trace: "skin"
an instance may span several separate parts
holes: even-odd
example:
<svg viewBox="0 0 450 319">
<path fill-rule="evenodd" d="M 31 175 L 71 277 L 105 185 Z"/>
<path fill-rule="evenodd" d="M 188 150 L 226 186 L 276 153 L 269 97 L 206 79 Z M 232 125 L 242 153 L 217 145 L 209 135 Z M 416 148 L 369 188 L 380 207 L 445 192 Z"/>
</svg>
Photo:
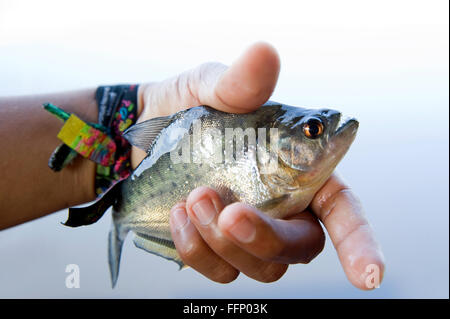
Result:
<svg viewBox="0 0 450 319">
<path fill-rule="evenodd" d="M 171 211 L 170 223 L 173 238 L 178 252 L 185 263 L 211 280 L 222 283 L 232 282 L 241 272 L 249 277 L 262 282 L 273 282 L 282 277 L 290 264 L 309 262 L 321 252 L 326 240 L 321 224 L 325 226 L 336 250 L 345 273 L 352 284 L 361 289 L 371 289 L 366 283 L 366 266 L 376 264 L 380 272 L 380 283 L 384 272 L 383 255 L 365 216 L 360 202 L 341 178 L 333 175 L 317 193 L 307 211 L 300 212 L 287 220 L 272 219 L 252 207 L 237 202 L 225 207 L 216 192 L 206 187 L 201 187 L 193 191 L 186 200 L 177 204 Z M 95 198 L 94 189 L 95 166 L 92 162 L 78 158 L 73 165 L 56 174 L 47 167 L 48 157 L 60 142 L 56 137 L 62 123 L 42 110 L 41 103 L 50 101 L 70 112 L 74 112 L 86 121 L 97 122 L 97 109 L 94 97 L 95 88 L 76 92 L 37 96 L 0 98 L 0 168 L 4 177 L 0 180 L 0 229 L 10 227 L 68 207 L 91 201 Z M 280 68 L 280 60 L 274 48 L 264 43 L 256 43 L 229 67 L 216 63 L 207 63 L 165 81 L 144 84 L 139 87 L 138 123 L 153 117 L 169 115 L 191 106 L 207 105 L 226 112 L 243 113 L 253 111 L 268 100 L 275 88 Z M 146 154 L 134 147 L 132 153 L 132 164 L 135 168 Z"/>
</svg>

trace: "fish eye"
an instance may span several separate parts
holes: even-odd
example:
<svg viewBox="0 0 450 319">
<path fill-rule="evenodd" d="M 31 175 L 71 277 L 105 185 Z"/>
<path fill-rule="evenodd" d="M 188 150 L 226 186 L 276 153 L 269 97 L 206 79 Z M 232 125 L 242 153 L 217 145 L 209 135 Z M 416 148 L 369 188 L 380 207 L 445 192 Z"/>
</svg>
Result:
<svg viewBox="0 0 450 319">
<path fill-rule="evenodd" d="M 303 126 L 303 131 L 306 137 L 311 138 L 309 139 L 314 139 L 318 137 L 322 134 L 324 130 L 324 126 L 321 120 L 320 120 L 316 118 L 312 118 L 307 120 L 307 121 Z"/>
</svg>

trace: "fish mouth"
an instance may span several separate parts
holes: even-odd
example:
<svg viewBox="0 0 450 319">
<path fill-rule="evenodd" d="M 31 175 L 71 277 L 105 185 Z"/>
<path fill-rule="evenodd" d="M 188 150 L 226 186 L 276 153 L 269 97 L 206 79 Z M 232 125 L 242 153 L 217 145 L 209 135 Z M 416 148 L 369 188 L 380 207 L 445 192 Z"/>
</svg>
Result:
<svg viewBox="0 0 450 319">
<path fill-rule="evenodd" d="M 354 140 L 356 136 L 359 127 L 359 123 L 357 119 L 353 117 L 348 117 L 340 116 L 336 124 L 335 128 L 330 135 L 329 143 L 329 147 L 328 152 L 332 154 L 331 156 L 332 160 L 338 162 L 345 154 Z"/>
<path fill-rule="evenodd" d="M 339 122 L 337 123 L 336 128 L 334 135 L 340 135 L 349 131 L 351 132 L 348 132 L 352 135 L 356 135 L 359 125 L 359 123 L 357 119 L 353 117 L 348 117 L 340 116 Z"/>
</svg>

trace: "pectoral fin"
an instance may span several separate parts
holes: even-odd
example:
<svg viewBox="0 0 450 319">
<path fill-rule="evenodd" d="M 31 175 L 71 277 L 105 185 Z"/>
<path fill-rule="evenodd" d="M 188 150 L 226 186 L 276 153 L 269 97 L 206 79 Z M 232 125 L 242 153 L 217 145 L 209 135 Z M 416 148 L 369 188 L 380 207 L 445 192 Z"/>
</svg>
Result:
<svg viewBox="0 0 450 319">
<path fill-rule="evenodd" d="M 162 117 L 153 118 L 143 122 L 136 124 L 132 126 L 124 132 L 123 137 L 131 144 L 147 152 L 148 152 L 153 142 L 163 129 L 169 125 L 172 120 L 172 116 L 168 116 Z"/>
</svg>

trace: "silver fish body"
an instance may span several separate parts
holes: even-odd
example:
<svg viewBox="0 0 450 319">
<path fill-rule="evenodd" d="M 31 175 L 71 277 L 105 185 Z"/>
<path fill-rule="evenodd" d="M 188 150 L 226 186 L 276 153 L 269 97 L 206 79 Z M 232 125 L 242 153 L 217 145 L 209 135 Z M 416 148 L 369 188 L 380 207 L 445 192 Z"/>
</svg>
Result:
<svg viewBox="0 0 450 319">
<path fill-rule="evenodd" d="M 100 199 L 96 209 L 98 214 L 102 214 L 107 202 L 113 204 L 112 216 L 113 223 L 109 238 L 109 261 L 113 286 L 117 282 L 122 244 L 129 232 L 134 233 L 134 243 L 138 247 L 183 265 L 172 240 L 169 224 L 169 214 L 171 207 L 188 196 L 191 191 L 200 186 L 207 186 L 216 190 L 226 205 L 238 201 L 252 205 L 274 218 L 283 218 L 306 209 L 315 194 L 331 174 L 354 140 L 359 123 L 354 119 L 344 120 L 338 111 L 327 109 L 306 109 L 270 102 L 256 111 L 246 114 L 234 114 L 224 113 L 205 106 L 191 108 L 168 117 L 152 119 L 132 127 L 124 134 L 130 143 L 146 150 L 148 155 L 134 171 L 130 177 L 116 185 L 114 190 Z M 70 217 L 76 211 L 69 215 L 68 226 L 78 226 L 70 222 Z"/>
</svg>

